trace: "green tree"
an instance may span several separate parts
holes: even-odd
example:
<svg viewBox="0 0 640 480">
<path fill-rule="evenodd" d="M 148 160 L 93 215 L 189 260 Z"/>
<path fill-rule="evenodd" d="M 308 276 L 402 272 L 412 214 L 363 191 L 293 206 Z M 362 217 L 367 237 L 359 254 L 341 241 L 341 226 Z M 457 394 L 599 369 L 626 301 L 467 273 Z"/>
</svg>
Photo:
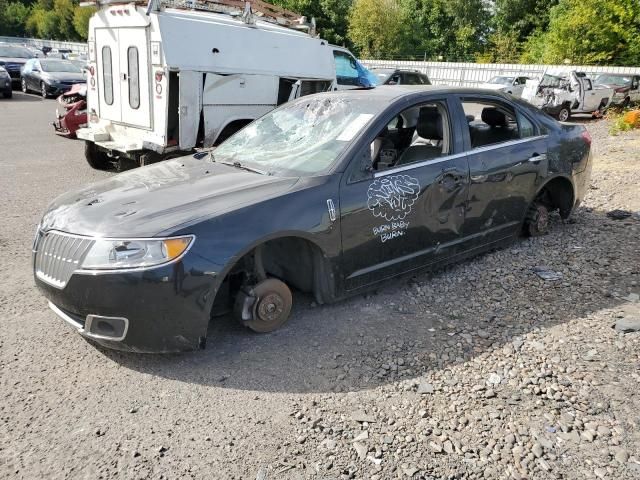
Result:
<svg viewBox="0 0 640 480">
<path fill-rule="evenodd" d="M 500 37 L 516 35 L 518 41 L 524 41 L 536 30 L 546 30 L 549 23 L 549 17 L 551 8 L 558 4 L 558 0 L 495 0 L 494 14 L 491 20 L 491 26 L 493 31 L 497 33 Z"/>
<path fill-rule="evenodd" d="M 389 58 L 401 54 L 403 45 L 402 39 L 405 37 L 406 24 L 404 12 L 398 0 L 355 0 L 349 16 L 349 23 L 348 34 L 350 39 L 357 48 L 362 56 L 369 58 Z"/>
<path fill-rule="evenodd" d="M 96 8 L 92 7 L 84 7 L 76 6 L 74 11 L 73 24 L 76 33 L 80 40 L 85 41 L 87 40 L 88 36 L 89 21 L 92 15 L 96 12 Z"/>
<path fill-rule="evenodd" d="M 527 44 L 524 57 L 545 63 L 560 63 L 566 60 L 579 64 L 598 64 L 602 63 L 632 65 L 640 64 L 640 49 L 638 35 L 640 28 L 640 3 L 636 0 L 592 0 L 588 2 L 581 0 L 560 0 L 559 4 L 551 9 L 548 32 L 532 36 Z"/>
<path fill-rule="evenodd" d="M 6 0 L 0 0 L 0 35 L 13 36 L 24 36 L 26 32 L 25 25 L 30 12 L 29 6 L 22 2 L 18 1 L 14 1 L 10 2 Z"/>
<path fill-rule="evenodd" d="M 334 44 L 343 45 L 348 43 L 347 34 L 349 12 L 352 6 L 353 0 L 272 0 L 269 2 L 287 9 L 306 16 L 310 22 L 311 18 L 316 18 L 317 29 L 322 38 Z"/>
<path fill-rule="evenodd" d="M 411 35 L 405 41 L 404 51 L 411 51 L 413 56 L 454 61 L 472 60 L 476 54 L 484 49 L 489 29 L 490 14 L 483 0 L 403 0 L 403 8 L 405 12 L 405 17 L 410 24 Z"/>
</svg>

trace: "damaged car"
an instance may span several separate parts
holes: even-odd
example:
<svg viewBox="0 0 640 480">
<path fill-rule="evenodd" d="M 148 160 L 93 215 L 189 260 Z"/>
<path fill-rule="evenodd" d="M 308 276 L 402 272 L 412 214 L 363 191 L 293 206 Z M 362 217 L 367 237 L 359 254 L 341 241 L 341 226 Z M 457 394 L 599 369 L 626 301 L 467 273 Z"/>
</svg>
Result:
<svg viewBox="0 0 640 480">
<path fill-rule="evenodd" d="M 256 120 L 210 152 L 202 152 L 119 174 L 64 194 L 51 203 L 38 226 L 33 248 L 33 275 L 52 310 L 85 337 L 107 347 L 138 352 L 166 352 L 204 348 L 211 318 L 230 313 L 243 325 L 257 332 L 271 332 L 283 326 L 290 317 L 295 291 L 310 293 L 318 304 L 333 302 L 370 289 L 397 276 L 435 268 L 511 243 L 521 235 L 539 236 L 548 231 L 551 211 L 566 219 L 581 201 L 589 184 L 591 138 L 583 126 L 562 124 L 512 96 L 486 90 L 443 87 L 386 86 L 372 91 L 347 91 L 315 94 L 290 102 Z"/>
<path fill-rule="evenodd" d="M 614 89 L 614 93 L 612 101 L 613 104 L 625 108 L 631 104 L 640 102 L 640 75 L 603 73 L 597 76 L 594 81 L 595 86 L 601 85 L 605 87 Z"/>
<path fill-rule="evenodd" d="M 480 88 L 483 88 L 501 91 L 520 98 L 527 82 L 531 78 L 524 76 L 494 76 L 487 82 L 480 85 Z"/>
<path fill-rule="evenodd" d="M 610 106 L 614 96 L 614 88 L 598 85 L 594 85 L 584 72 L 552 70 L 547 70 L 539 80 L 528 80 L 522 95 L 522 98 L 563 122 L 569 120 L 573 114 L 590 114 L 594 116 L 600 116 Z"/>
</svg>

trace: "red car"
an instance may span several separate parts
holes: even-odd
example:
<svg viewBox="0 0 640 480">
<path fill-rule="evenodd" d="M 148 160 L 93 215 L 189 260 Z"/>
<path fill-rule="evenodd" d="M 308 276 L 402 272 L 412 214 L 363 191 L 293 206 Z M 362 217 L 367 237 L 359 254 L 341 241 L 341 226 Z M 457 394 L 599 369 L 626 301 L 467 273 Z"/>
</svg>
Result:
<svg viewBox="0 0 640 480">
<path fill-rule="evenodd" d="M 58 97 L 58 101 L 64 108 L 63 112 L 56 111 L 56 120 L 53 124 L 56 133 L 67 138 L 76 138 L 76 131 L 87 123 L 86 100 L 86 84 L 76 84 L 68 91 Z"/>
</svg>

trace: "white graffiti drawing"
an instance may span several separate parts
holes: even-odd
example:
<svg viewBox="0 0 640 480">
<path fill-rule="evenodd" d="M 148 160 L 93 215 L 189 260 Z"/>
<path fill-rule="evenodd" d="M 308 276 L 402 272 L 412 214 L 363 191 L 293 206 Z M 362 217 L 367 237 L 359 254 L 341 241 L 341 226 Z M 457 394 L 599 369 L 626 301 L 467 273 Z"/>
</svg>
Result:
<svg viewBox="0 0 640 480">
<path fill-rule="evenodd" d="M 368 187 L 368 207 L 375 217 L 381 217 L 389 221 L 403 220 L 411 211 L 420 194 L 420 185 L 418 179 L 405 175 L 395 175 L 376 180 Z"/>
</svg>

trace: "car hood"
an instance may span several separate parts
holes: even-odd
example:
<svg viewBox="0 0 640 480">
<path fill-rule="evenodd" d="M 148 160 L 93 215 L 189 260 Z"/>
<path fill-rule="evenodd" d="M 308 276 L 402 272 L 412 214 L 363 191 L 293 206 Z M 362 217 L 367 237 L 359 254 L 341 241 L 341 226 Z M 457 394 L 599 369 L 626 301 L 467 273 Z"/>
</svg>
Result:
<svg viewBox="0 0 640 480">
<path fill-rule="evenodd" d="M 298 178 L 276 177 L 254 173 L 204 159 L 199 160 L 192 157 L 183 157 L 126 172 L 62 195 L 51 204 L 41 223 L 41 230 L 53 229 L 75 234 L 106 237 L 149 237 L 169 234 L 189 224 L 278 196 L 288 191 L 298 182 Z"/>
<path fill-rule="evenodd" d="M 620 92 L 625 92 L 630 90 L 632 86 L 628 85 L 621 85 L 602 83 L 596 83 L 595 85 L 594 83 L 594 88 L 603 88 L 617 90 L 615 91 L 620 90 Z"/>
<path fill-rule="evenodd" d="M 56 81 L 86 81 L 84 73 L 62 72 L 43 72 L 43 76 L 45 76 L 50 79 Z"/>
</svg>

